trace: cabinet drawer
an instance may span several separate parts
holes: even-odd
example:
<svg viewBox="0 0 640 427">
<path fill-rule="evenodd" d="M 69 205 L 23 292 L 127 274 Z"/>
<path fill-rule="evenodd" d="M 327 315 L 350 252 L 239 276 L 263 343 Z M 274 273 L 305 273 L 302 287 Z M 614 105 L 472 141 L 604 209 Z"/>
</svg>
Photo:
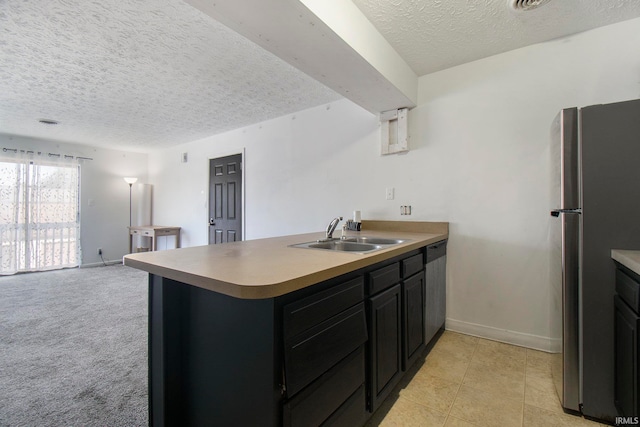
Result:
<svg viewBox="0 0 640 427">
<path fill-rule="evenodd" d="M 319 425 L 329 418 L 333 413 L 345 403 L 356 390 L 363 387 L 365 380 L 365 359 L 364 346 L 360 346 L 357 350 L 349 355 L 308 387 L 284 405 L 283 415 L 284 419 L 284 426 L 296 427 L 301 426 Z M 364 414 L 365 404 L 364 399 L 360 411 Z"/>
<path fill-rule="evenodd" d="M 368 290 L 370 296 L 397 284 L 400 280 L 400 264 L 397 262 L 390 265 L 373 271 L 368 274 Z"/>
<path fill-rule="evenodd" d="M 364 424 L 366 412 L 366 397 L 364 384 L 349 397 L 349 398 L 326 422 L 322 424 L 322 427 L 347 427 L 360 426 Z"/>
<path fill-rule="evenodd" d="M 640 312 L 640 284 L 626 273 L 620 269 L 616 269 L 616 291 L 622 300 L 624 301 L 636 312 Z"/>
<path fill-rule="evenodd" d="M 285 365 L 286 387 L 288 395 L 292 396 L 321 375 L 354 350 L 367 341 L 367 331 L 364 302 L 357 305 L 290 339 L 285 341 Z"/>
<path fill-rule="evenodd" d="M 420 271 L 424 269 L 424 260 L 422 254 L 419 254 L 412 256 L 401 261 L 402 275 L 403 278 L 407 278 Z"/>
<path fill-rule="evenodd" d="M 328 319 L 350 307 L 364 300 L 364 279 L 362 276 L 354 279 L 285 306 L 283 315 L 284 329 L 284 337 L 288 338 L 298 334 Z"/>
</svg>

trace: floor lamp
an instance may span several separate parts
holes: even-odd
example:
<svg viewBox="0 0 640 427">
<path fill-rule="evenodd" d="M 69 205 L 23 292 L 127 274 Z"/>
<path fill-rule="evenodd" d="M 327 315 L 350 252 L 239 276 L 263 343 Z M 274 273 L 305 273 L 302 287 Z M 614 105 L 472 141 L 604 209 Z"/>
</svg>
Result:
<svg viewBox="0 0 640 427">
<path fill-rule="evenodd" d="M 129 206 L 130 219 L 129 223 L 129 227 L 133 226 L 132 225 L 132 185 L 137 181 L 137 177 L 124 177 L 124 181 L 129 184 L 130 189 Z"/>
</svg>

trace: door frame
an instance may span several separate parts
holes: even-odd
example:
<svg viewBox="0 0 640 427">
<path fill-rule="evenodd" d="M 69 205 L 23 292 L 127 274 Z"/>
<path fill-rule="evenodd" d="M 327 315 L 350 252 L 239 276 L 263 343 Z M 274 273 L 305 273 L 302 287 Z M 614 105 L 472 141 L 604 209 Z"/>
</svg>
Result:
<svg viewBox="0 0 640 427">
<path fill-rule="evenodd" d="M 211 160 L 236 155 L 241 155 L 241 176 L 242 180 L 241 187 L 241 220 L 242 240 L 246 240 L 246 210 L 245 205 L 246 195 L 245 197 L 246 176 L 245 172 L 246 166 L 245 157 L 246 159 L 246 148 L 244 147 L 239 150 L 234 150 L 218 152 L 213 155 L 209 155 L 207 158 L 207 164 L 206 168 L 207 172 L 206 177 L 206 196 L 205 194 L 206 202 L 205 201 L 206 210 L 205 217 L 203 222 L 206 228 L 207 244 L 208 244 L 209 227 L 208 222 L 209 216 L 210 202 L 209 198 L 210 192 L 210 166 Z"/>
</svg>

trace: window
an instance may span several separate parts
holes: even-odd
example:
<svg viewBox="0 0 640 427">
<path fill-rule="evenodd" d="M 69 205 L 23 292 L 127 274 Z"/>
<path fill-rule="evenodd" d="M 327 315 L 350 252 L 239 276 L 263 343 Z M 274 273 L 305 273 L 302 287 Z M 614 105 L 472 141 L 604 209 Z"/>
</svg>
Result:
<svg viewBox="0 0 640 427">
<path fill-rule="evenodd" d="M 80 261 L 79 185 L 80 166 L 76 163 L 62 161 L 58 163 L 41 161 L 30 156 L 30 158 L 0 159 L 0 274 L 6 275 L 24 271 L 36 271 L 78 266 Z"/>
</svg>

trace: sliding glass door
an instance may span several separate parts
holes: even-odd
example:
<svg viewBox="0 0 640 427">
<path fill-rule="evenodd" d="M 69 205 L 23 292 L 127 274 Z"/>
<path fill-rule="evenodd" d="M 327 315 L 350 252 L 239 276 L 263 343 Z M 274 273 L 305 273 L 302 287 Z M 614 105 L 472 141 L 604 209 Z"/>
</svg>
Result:
<svg viewBox="0 0 640 427">
<path fill-rule="evenodd" d="M 11 274 L 24 271 L 37 271 L 78 266 L 80 261 L 79 183 L 79 164 L 64 162 L 57 163 L 40 161 L 33 158 L 24 159 L 0 159 L 0 274 Z"/>
</svg>

